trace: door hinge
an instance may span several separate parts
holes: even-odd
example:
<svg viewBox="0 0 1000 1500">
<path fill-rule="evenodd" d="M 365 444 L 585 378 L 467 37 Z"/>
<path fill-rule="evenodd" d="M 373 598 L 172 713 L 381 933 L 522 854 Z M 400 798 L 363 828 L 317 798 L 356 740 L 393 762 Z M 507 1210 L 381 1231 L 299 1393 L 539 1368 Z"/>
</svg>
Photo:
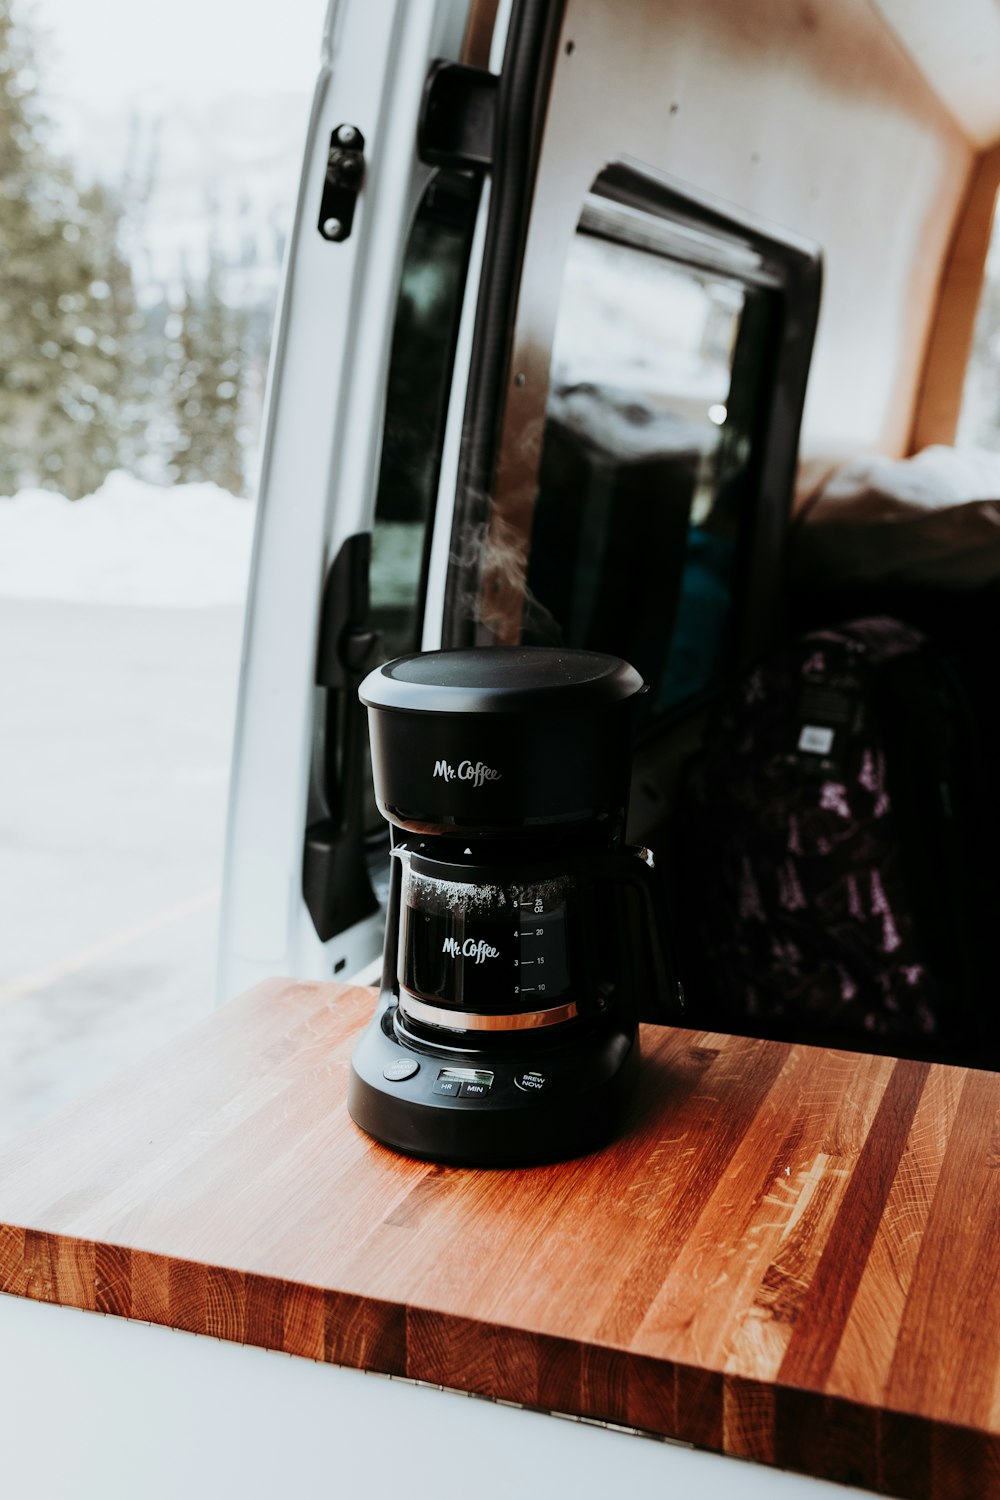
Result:
<svg viewBox="0 0 1000 1500">
<path fill-rule="evenodd" d="M 318 222 L 319 233 L 327 240 L 338 242 L 346 240 L 351 232 L 357 199 L 364 181 L 366 166 L 364 151 L 365 142 L 362 133 L 353 125 L 344 122 L 332 131 Z"/>
</svg>

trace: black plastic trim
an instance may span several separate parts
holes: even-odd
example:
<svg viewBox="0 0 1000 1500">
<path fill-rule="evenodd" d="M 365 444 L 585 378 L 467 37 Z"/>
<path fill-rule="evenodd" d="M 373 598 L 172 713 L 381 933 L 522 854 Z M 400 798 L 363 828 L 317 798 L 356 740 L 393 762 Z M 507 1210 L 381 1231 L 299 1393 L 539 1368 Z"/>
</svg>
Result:
<svg viewBox="0 0 1000 1500">
<path fill-rule="evenodd" d="M 418 129 L 418 153 L 422 161 L 433 166 L 484 171 L 493 163 L 498 77 L 483 69 L 438 59 L 432 64 L 425 86 Z"/>
<path fill-rule="evenodd" d="M 302 872 L 303 896 L 320 940 L 325 942 L 379 909 L 367 869 L 363 807 L 363 788 L 366 729 L 365 715 L 357 696 L 358 685 L 377 659 L 381 640 L 369 623 L 370 533 L 359 533 L 346 538 L 328 572 L 323 593 L 315 673 L 316 685 L 327 690 L 325 724 L 320 765 L 314 765 L 314 780 L 319 792 L 305 833 Z"/>
</svg>

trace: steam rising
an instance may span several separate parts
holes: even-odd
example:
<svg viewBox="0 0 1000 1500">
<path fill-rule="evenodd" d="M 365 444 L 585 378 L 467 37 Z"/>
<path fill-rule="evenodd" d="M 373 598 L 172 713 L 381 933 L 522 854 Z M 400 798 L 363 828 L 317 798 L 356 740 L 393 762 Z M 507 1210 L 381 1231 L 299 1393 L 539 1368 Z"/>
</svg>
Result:
<svg viewBox="0 0 1000 1500">
<path fill-rule="evenodd" d="M 489 633 L 498 644 L 565 645 L 563 628 L 530 589 L 527 582 L 532 514 L 538 497 L 539 467 L 545 424 L 545 417 L 525 423 L 520 438 L 504 458 L 503 515 L 490 495 L 471 493 L 472 512 L 488 519 L 464 524 L 453 547 L 452 560 L 458 567 L 460 591 L 456 604 L 460 616 Z M 511 515 L 518 517 L 520 525 L 506 518 Z"/>
<path fill-rule="evenodd" d="M 535 644 L 564 645 L 563 630 L 551 613 L 537 598 L 527 585 L 528 544 L 525 536 L 509 522 L 494 514 L 490 521 L 466 524 L 461 530 L 457 547 L 453 548 L 452 559 L 459 569 L 460 589 L 457 604 L 461 616 L 488 631 L 502 644 L 517 644 L 524 640 Z"/>
</svg>

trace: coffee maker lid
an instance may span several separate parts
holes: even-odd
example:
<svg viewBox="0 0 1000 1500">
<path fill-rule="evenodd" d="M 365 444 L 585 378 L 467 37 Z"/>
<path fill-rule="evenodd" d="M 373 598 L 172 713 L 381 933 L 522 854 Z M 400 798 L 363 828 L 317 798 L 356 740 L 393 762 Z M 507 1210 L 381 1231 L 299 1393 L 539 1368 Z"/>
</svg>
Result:
<svg viewBox="0 0 1000 1500">
<path fill-rule="evenodd" d="M 414 712 L 458 714 L 473 713 L 510 714 L 600 710 L 635 696 L 645 688 L 637 670 L 618 657 L 582 650 L 552 647 L 484 647 L 416 653 L 395 659 L 367 674 L 358 691 L 365 706 Z"/>
</svg>

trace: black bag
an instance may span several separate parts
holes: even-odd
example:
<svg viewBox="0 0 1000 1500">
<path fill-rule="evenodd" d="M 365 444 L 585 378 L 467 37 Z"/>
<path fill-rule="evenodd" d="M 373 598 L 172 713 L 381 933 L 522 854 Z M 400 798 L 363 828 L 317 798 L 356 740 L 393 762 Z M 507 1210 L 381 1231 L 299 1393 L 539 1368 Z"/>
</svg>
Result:
<svg viewBox="0 0 1000 1500">
<path fill-rule="evenodd" d="M 979 738 L 965 692 L 947 660 L 919 632 L 892 619 L 872 618 L 805 635 L 751 673 L 715 714 L 681 791 L 680 845 L 685 927 L 695 935 L 687 979 L 692 1001 L 717 1024 L 788 1034 L 949 1055 L 975 1051 L 992 1042 L 992 929 L 988 912 L 994 879 L 988 862 L 996 811 L 987 795 Z"/>
</svg>

